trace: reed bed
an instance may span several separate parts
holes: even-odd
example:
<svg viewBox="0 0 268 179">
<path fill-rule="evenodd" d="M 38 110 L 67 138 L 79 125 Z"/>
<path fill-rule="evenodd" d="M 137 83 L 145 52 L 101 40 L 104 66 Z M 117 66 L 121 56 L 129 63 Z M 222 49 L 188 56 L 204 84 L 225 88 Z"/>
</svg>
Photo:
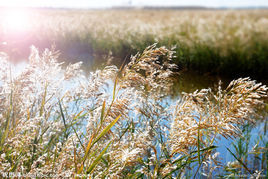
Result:
<svg viewBox="0 0 268 179">
<path fill-rule="evenodd" d="M 48 47 L 54 43 L 68 59 L 82 59 L 86 61 L 97 55 L 95 60 L 99 60 L 100 56 L 109 54 L 110 51 L 120 61 L 116 64 L 121 64 L 124 58 L 143 50 L 148 46 L 156 42 L 161 45 L 171 48 L 176 45 L 176 58 L 173 60 L 182 68 L 192 70 L 196 72 L 226 75 L 231 77 L 250 76 L 265 79 L 268 70 L 268 42 L 268 11 L 266 10 L 203 10 L 190 11 L 184 10 L 180 11 L 172 10 L 68 10 L 36 10 L 32 9 L 30 14 L 32 15 L 30 21 L 32 27 L 22 34 L 18 41 L 10 31 L 5 31 L 5 24 L 0 20 L 0 26 L 2 30 L 0 33 L 1 42 L 7 42 L 5 48 L 13 54 L 28 56 L 29 52 L 29 45 L 33 44 L 40 48 Z"/>
<path fill-rule="evenodd" d="M 29 58 L 29 62 L 21 72 L 16 71 L 5 54 L 1 54 L 0 64 L 0 177 L 7 177 L 65 177 L 112 178 L 165 178 L 205 176 L 209 177 L 246 175 L 250 177 L 258 177 L 267 175 L 267 164 L 262 161 L 267 161 L 267 141 L 263 135 L 263 141 L 259 140 L 251 151 L 245 150 L 238 155 L 236 151 L 228 149 L 235 159 L 227 164 L 221 162 L 221 154 L 217 152 L 219 138 L 223 137 L 229 140 L 242 136 L 243 126 L 252 126 L 260 120 L 258 109 L 265 106 L 263 99 L 267 97 L 267 87 L 248 78 L 242 78 L 232 81 L 226 89 L 222 89 L 220 84 L 216 91 L 209 89 L 204 89 L 190 93 L 186 93 L 178 100 L 173 103 L 168 100 L 166 94 L 170 94 L 172 86 L 172 78 L 177 75 L 177 65 L 171 62 L 176 52 L 164 47 L 159 47 L 155 44 L 146 48 L 143 52 L 131 57 L 128 63 L 118 68 L 114 66 L 109 66 L 85 75 L 81 69 L 82 62 L 70 64 L 65 68 L 57 59 L 58 53 L 53 50 L 45 50 L 42 55 L 34 46 Z M 245 155 L 249 156 L 249 152 L 254 152 L 256 161 L 262 164 L 260 168 L 253 167 L 247 163 Z M 243 149 L 241 145 L 237 148 Z"/>
</svg>

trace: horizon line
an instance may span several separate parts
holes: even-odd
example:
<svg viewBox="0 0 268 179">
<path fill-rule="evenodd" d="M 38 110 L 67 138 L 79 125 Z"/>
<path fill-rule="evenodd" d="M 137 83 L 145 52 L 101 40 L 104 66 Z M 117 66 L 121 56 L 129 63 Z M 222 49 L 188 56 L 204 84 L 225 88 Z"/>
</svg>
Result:
<svg viewBox="0 0 268 179">
<path fill-rule="evenodd" d="M 181 10 L 186 9 L 220 9 L 268 9 L 268 6 L 264 5 L 248 6 L 222 6 L 216 7 L 210 6 L 190 5 L 178 5 L 170 6 L 148 5 L 118 5 L 114 6 L 98 7 L 89 7 L 91 6 L 84 7 L 80 6 L 82 7 L 73 6 L 75 7 L 67 6 L 14 6 L 0 5 L 0 8 L 26 8 L 49 9 L 85 9 L 83 10 L 90 9 L 101 9 L 126 9 L 183 9 Z"/>
</svg>

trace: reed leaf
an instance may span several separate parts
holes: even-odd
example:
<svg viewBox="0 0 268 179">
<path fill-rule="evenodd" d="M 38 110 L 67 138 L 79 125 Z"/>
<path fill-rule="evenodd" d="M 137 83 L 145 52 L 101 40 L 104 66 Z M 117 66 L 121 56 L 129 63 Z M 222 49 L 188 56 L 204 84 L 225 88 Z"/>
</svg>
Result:
<svg viewBox="0 0 268 179">
<path fill-rule="evenodd" d="M 102 151 L 99 155 L 93 162 L 87 170 L 87 173 L 91 173 L 98 163 L 102 157 L 105 153 L 112 142 L 111 140 L 108 144 Z"/>
<path fill-rule="evenodd" d="M 108 126 L 104 128 L 102 132 L 96 137 L 96 140 L 95 138 L 92 144 L 93 145 L 99 141 L 101 137 L 102 137 L 108 133 L 113 126 L 114 126 L 121 116 L 120 114 L 118 117 L 111 122 Z"/>
</svg>

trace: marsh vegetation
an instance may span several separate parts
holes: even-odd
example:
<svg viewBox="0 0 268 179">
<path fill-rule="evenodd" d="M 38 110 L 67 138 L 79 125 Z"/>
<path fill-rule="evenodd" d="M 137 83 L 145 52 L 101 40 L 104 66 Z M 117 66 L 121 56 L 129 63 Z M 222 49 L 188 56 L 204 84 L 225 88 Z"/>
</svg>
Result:
<svg viewBox="0 0 268 179">
<path fill-rule="evenodd" d="M 25 177 L 74 177 L 109 178 L 124 178 L 239 177 L 265 177 L 267 173 L 267 87 L 263 84 L 244 76 L 253 76 L 266 80 L 268 63 L 267 59 L 268 15 L 266 10 L 258 11 L 144 11 L 140 10 L 130 11 L 98 11 L 32 10 L 31 27 L 18 32 L 8 31 L 2 22 L 1 35 L 2 46 L 0 60 L 0 177 L 9 177 L 21 175 Z M 194 70 L 199 77 L 208 78 L 204 73 L 212 75 L 224 74 L 230 78 L 242 77 L 229 81 L 212 80 L 217 81 L 217 86 L 208 86 L 204 85 L 187 88 L 180 82 L 183 74 L 185 82 L 192 78 L 184 74 Z M 25 58 L 30 55 L 23 68 L 19 70 L 12 61 Z M 42 50 L 54 43 L 61 53 L 54 49 Z M 87 71 L 84 64 L 99 64 Z M 34 47 L 29 51 L 27 46 L 35 44 L 40 50 Z M 63 61 L 73 58 L 84 62 Z"/>
<path fill-rule="evenodd" d="M 94 10 L 90 11 L 86 10 L 33 10 L 27 11 L 29 24 L 21 24 L 20 31 L 14 30 L 5 20 L 5 11 L 1 11 L 0 20 L 1 31 L 0 32 L 0 41 L 8 43 L 2 46 L 14 59 L 27 58 L 30 52 L 29 46 L 34 45 L 41 49 L 47 48 L 54 44 L 62 53 L 62 58 L 67 59 L 88 62 L 92 64 L 93 59 L 97 64 L 102 56 L 107 56 L 110 52 L 117 59 L 114 63 L 120 65 L 125 58 L 142 51 L 148 46 L 156 42 L 161 46 L 163 45 L 169 48 L 176 46 L 176 58 L 173 60 L 182 68 L 202 73 L 220 74 L 233 77 L 248 76 L 252 76 L 264 79 L 267 74 L 268 68 L 267 57 L 268 45 L 267 41 L 268 37 L 268 23 L 267 19 L 268 15 L 268 10 L 223 10 L 213 11 L 205 10 L 201 11 L 151 10 Z M 19 14 L 16 16 L 20 17 L 23 15 Z"/>
</svg>

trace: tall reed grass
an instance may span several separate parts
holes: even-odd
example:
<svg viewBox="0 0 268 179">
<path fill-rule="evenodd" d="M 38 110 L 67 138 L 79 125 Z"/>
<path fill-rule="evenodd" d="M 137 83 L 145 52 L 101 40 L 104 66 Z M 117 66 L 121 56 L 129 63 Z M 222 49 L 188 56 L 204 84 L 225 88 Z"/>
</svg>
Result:
<svg viewBox="0 0 268 179">
<path fill-rule="evenodd" d="M 173 76 L 177 73 L 177 66 L 171 62 L 175 52 L 164 47 L 153 45 L 146 48 L 142 53 L 131 57 L 130 62 L 119 69 L 115 66 L 109 66 L 86 75 L 81 70 L 82 63 L 69 64 L 65 69 L 62 63 L 57 62 L 58 52 L 45 50 L 43 54 L 39 53 L 37 49 L 33 48 L 27 65 L 21 73 L 15 71 L 7 56 L 1 54 L 0 77 L 0 177 L 22 176 L 27 177 L 57 177 L 122 178 L 162 178 L 208 176 L 219 176 L 226 168 L 220 161 L 216 148 L 220 137 L 224 137 L 230 140 L 242 135 L 240 126 L 247 124 L 252 125 L 257 122 L 258 116 L 257 110 L 264 105 L 263 100 L 267 95 L 267 87 L 248 78 L 242 78 L 232 81 L 227 88 L 223 90 L 220 85 L 216 93 L 210 89 L 205 89 L 191 93 L 186 93 L 174 104 L 165 98 L 165 94 L 170 91 Z M 260 169 L 250 168 L 240 156 L 234 154 L 237 162 L 249 176 L 266 175 L 267 164 Z M 263 150 L 265 146 L 257 145 L 254 150 L 262 154 L 262 160 L 267 160 L 267 151 Z M 219 168 L 221 172 L 215 171 Z"/>
<path fill-rule="evenodd" d="M 182 68 L 193 70 L 196 72 L 228 75 L 232 77 L 249 76 L 255 76 L 259 78 L 266 78 L 268 69 L 267 57 L 268 45 L 267 41 L 268 15 L 267 10 L 242 10 L 236 11 L 232 10 L 204 11 L 144 10 L 94 10 L 90 11 L 82 10 L 32 10 L 31 28 L 17 39 L 15 33 L 0 31 L 0 42 L 7 42 L 5 48 L 13 54 L 28 56 L 28 46 L 34 44 L 41 48 L 47 47 L 54 43 L 63 52 L 63 56 L 74 59 L 83 59 L 85 62 L 97 54 L 97 61 L 101 55 L 107 54 L 110 50 L 117 59 L 123 59 L 131 54 L 135 54 L 150 45 L 156 43 L 169 47 L 177 46 L 175 62 Z M 0 14 L 0 29 L 5 29 L 5 25 L 1 19 L 5 17 Z M 123 62 L 119 60 L 119 64 Z"/>
</svg>

